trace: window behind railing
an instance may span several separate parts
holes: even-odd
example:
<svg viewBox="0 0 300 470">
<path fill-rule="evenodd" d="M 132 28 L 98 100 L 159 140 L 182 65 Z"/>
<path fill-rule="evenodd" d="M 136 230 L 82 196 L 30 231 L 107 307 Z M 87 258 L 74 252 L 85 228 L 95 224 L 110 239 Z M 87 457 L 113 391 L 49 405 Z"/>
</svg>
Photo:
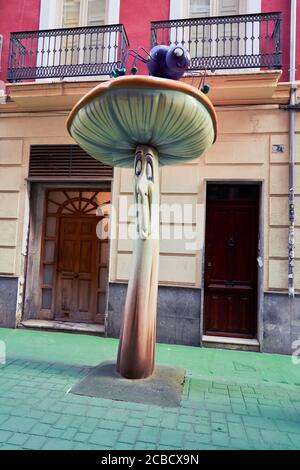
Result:
<svg viewBox="0 0 300 470">
<path fill-rule="evenodd" d="M 62 12 L 61 10 L 62 23 L 58 26 L 70 28 L 81 26 L 96 26 L 105 25 L 107 17 L 106 4 L 106 0 L 62 0 Z"/>
<path fill-rule="evenodd" d="M 93 27 L 104 26 L 106 23 L 106 0 L 63 0 L 62 11 L 62 28 L 76 28 L 82 26 L 89 26 Z M 91 34 L 88 41 L 81 35 L 77 35 L 72 38 L 72 47 L 74 50 L 72 57 L 69 53 L 68 62 L 69 64 L 81 62 L 85 63 L 88 62 L 94 62 L 98 59 L 97 55 L 101 57 L 101 61 L 105 60 L 105 34 L 98 34 L 96 32 Z M 67 43 L 63 45 L 67 47 Z"/>
<path fill-rule="evenodd" d="M 93 26 L 66 28 L 11 33 L 8 70 L 8 80 L 13 81 L 43 78 L 108 75 L 117 67 L 122 67 L 126 56 L 129 45 L 124 25 L 105 25 L 103 26 Z"/>
<path fill-rule="evenodd" d="M 238 41 L 238 35 L 243 34 L 242 27 L 240 31 L 238 25 L 233 23 L 224 23 L 221 30 L 218 25 L 211 26 L 204 23 L 201 26 L 197 25 L 191 27 L 191 33 L 190 52 L 191 56 L 196 57 L 199 52 L 203 55 L 211 56 L 217 53 L 218 46 L 221 39 L 218 39 L 221 33 L 223 37 L 224 53 L 227 55 L 237 54 L 239 46 Z M 198 18 L 205 18 L 215 16 L 228 16 L 237 15 L 244 12 L 240 11 L 239 4 L 239 0 L 189 0 L 189 17 L 193 19 Z M 201 40 L 199 41 L 199 35 L 201 35 Z"/>
<path fill-rule="evenodd" d="M 253 68 L 262 68 L 277 69 L 281 67 L 282 53 L 281 47 L 282 31 L 282 14 L 278 12 L 241 15 L 213 16 L 181 19 L 175 20 L 151 22 L 151 46 L 159 44 L 179 44 L 190 50 L 191 60 L 190 70 L 207 70 Z M 207 14 L 204 8 L 202 13 Z"/>
</svg>

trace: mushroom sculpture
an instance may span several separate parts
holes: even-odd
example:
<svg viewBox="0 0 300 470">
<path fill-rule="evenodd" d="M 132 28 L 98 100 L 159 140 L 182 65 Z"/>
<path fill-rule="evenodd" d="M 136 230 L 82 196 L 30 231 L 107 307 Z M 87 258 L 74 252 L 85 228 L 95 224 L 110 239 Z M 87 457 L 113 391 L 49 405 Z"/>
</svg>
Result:
<svg viewBox="0 0 300 470">
<path fill-rule="evenodd" d="M 130 167 L 134 169 L 134 195 L 137 206 L 136 227 L 137 236 L 134 242 L 133 256 L 120 337 L 117 364 L 117 370 L 123 377 L 131 379 L 141 379 L 151 376 L 154 369 L 158 280 L 159 236 L 159 166 L 184 163 L 198 157 L 215 141 L 217 129 L 217 120 L 213 105 L 204 93 L 185 83 L 169 79 L 138 75 L 119 77 L 99 85 L 81 99 L 71 112 L 67 123 L 70 134 L 84 150 L 97 159 L 109 165 L 121 167 Z"/>
</svg>

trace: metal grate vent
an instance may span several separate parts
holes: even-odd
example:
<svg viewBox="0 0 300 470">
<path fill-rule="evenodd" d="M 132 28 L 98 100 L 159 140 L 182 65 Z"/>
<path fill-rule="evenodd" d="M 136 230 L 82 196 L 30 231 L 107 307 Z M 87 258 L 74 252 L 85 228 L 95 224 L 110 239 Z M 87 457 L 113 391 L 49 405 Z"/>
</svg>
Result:
<svg viewBox="0 0 300 470">
<path fill-rule="evenodd" d="M 38 181 L 45 180 L 67 180 L 71 179 L 76 180 L 89 180 L 112 179 L 113 175 L 113 168 L 98 161 L 89 155 L 77 145 L 32 145 L 30 154 L 29 179 Z"/>
</svg>

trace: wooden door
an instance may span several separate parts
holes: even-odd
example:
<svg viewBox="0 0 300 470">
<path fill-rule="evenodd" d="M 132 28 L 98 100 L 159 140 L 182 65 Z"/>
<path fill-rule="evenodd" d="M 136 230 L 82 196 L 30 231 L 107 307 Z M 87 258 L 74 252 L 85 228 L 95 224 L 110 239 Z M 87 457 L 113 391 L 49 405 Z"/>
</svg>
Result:
<svg viewBox="0 0 300 470">
<path fill-rule="evenodd" d="M 255 337 L 256 332 L 257 304 L 257 264 L 258 242 L 258 202 L 259 194 L 257 186 L 237 185 L 209 185 L 207 199 L 205 266 L 204 328 L 205 334 L 212 335 L 246 337 Z"/>
<path fill-rule="evenodd" d="M 60 231 L 58 252 L 57 275 L 57 292 L 56 299 L 55 318 L 73 321 L 90 322 L 95 321 L 97 296 L 97 272 L 98 246 L 98 241 L 96 233 L 96 225 L 99 219 L 95 217 L 61 217 L 60 224 Z"/>
<path fill-rule="evenodd" d="M 74 188 L 52 188 L 45 193 L 43 236 L 41 250 L 40 281 L 38 292 L 39 304 L 38 318 L 50 320 L 57 319 L 68 321 L 94 322 L 104 324 L 107 302 L 109 252 L 108 227 L 110 207 L 110 189 Z"/>
</svg>

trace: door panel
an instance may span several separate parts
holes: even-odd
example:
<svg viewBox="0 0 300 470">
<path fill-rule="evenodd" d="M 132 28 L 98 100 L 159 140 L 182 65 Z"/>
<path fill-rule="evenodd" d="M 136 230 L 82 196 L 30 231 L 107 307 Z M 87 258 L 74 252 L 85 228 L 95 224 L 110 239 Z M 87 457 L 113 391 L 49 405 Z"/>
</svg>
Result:
<svg viewBox="0 0 300 470">
<path fill-rule="evenodd" d="M 96 226 L 98 219 L 92 216 L 88 220 L 84 218 L 62 217 L 60 223 L 59 253 L 57 283 L 56 314 L 56 318 L 65 320 L 90 322 L 95 321 L 96 311 L 97 275 L 97 262 L 98 240 L 96 234 Z"/>
<path fill-rule="evenodd" d="M 80 240 L 79 253 L 79 272 L 82 274 L 87 274 L 91 273 L 91 264 L 92 260 L 91 257 L 91 253 L 93 253 L 93 241 L 91 240 Z"/>
<path fill-rule="evenodd" d="M 253 311 L 255 311 L 255 307 L 253 291 L 239 288 L 234 288 L 223 289 L 218 286 L 211 286 L 206 293 L 206 307 L 205 311 L 206 317 L 206 334 L 220 335 L 241 336 L 243 335 L 253 337 L 254 333 Z"/>
<path fill-rule="evenodd" d="M 235 277 L 245 284 L 250 284 L 255 281 L 256 273 L 256 263 L 253 263 L 253 259 L 256 259 L 257 255 L 257 247 L 250 241 L 257 239 L 257 220 L 256 222 L 257 214 L 257 208 L 248 206 L 242 208 L 236 207 L 233 215 L 234 219 L 233 222 L 236 241 L 234 261 L 235 265 L 234 268 Z"/>
<path fill-rule="evenodd" d="M 219 191 L 219 197 L 210 198 L 208 189 L 206 225 L 205 272 L 204 329 L 206 334 L 232 336 L 254 337 L 256 333 L 257 299 L 257 269 L 258 229 L 258 191 L 251 196 L 238 191 L 236 185 L 231 188 L 227 185 L 226 191 Z"/>
<path fill-rule="evenodd" d="M 78 293 L 78 310 L 81 312 L 88 312 L 90 308 L 90 303 L 89 301 L 91 296 L 90 287 L 91 282 L 87 280 L 79 279 L 78 284 L 79 284 Z"/>
<path fill-rule="evenodd" d="M 74 287 L 74 279 L 71 274 L 68 278 L 68 275 L 64 273 L 62 274 L 61 285 L 61 308 L 62 310 L 67 312 L 72 311 L 73 308 L 72 303 L 72 294 Z"/>
</svg>

